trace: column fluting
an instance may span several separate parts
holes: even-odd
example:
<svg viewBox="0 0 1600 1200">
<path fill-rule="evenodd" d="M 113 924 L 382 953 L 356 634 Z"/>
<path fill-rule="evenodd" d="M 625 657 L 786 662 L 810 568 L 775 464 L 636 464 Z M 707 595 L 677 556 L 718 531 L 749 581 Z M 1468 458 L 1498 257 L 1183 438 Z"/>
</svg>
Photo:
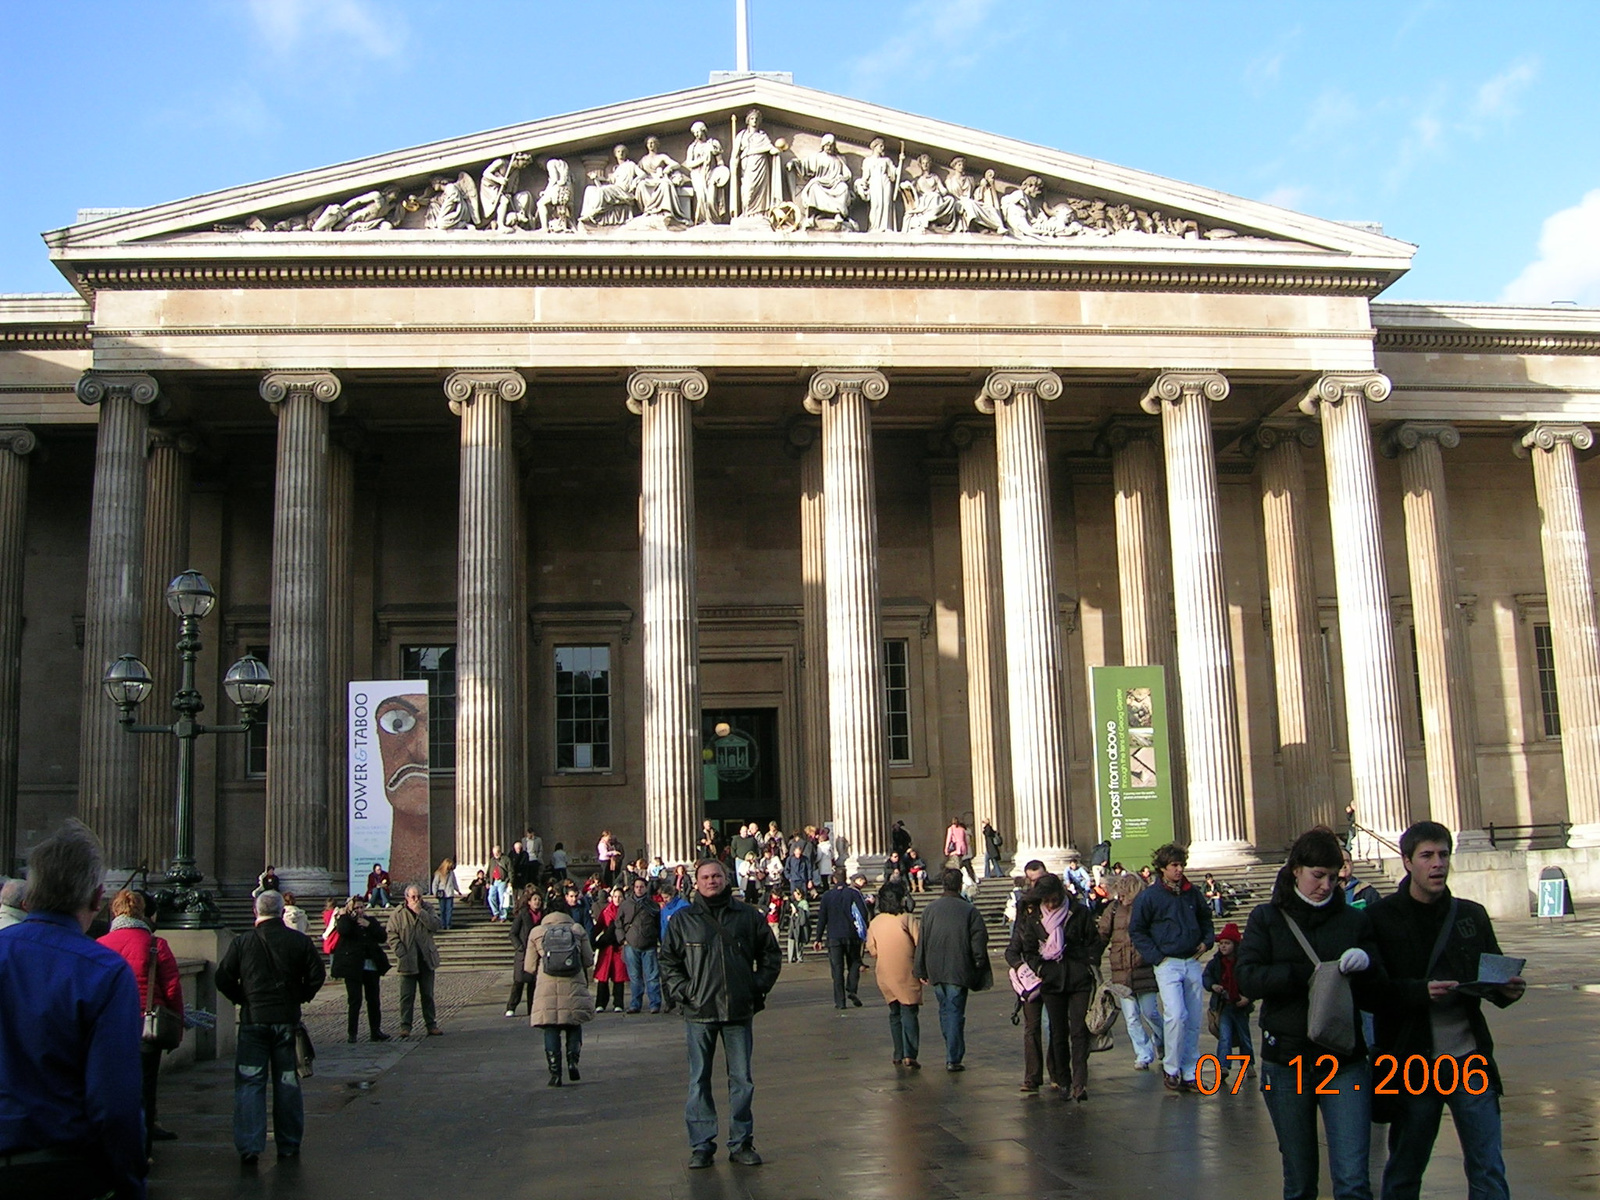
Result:
<svg viewBox="0 0 1600 1200">
<path fill-rule="evenodd" d="M 824 474 L 823 451 L 819 433 L 808 424 L 792 427 L 790 437 L 800 448 L 801 484 L 800 492 L 803 646 L 804 661 L 801 679 L 805 777 L 801 821 L 787 823 L 790 827 L 812 824 L 820 826 L 832 817 L 829 719 L 828 630 Z"/>
<path fill-rule="evenodd" d="M 646 841 L 650 852 L 669 864 L 694 861 L 703 803 L 699 670 L 693 412 L 709 391 L 705 375 L 695 370 L 640 370 L 629 376 L 627 407 L 641 418 L 641 585 L 643 613 L 645 792 Z"/>
<path fill-rule="evenodd" d="M 361 444 L 359 429 L 345 428 L 335 431 L 329 448 L 328 469 L 329 482 L 327 602 L 329 715 L 327 760 L 328 818 L 328 860 L 336 875 L 348 862 L 348 762 L 349 752 L 348 685 L 353 675 L 354 649 L 354 604 L 353 539 L 355 491 L 356 448 Z"/>
<path fill-rule="evenodd" d="M 0 873 L 11 874 L 16 856 L 20 709 L 20 660 L 22 640 L 29 458 L 38 445 L 36 436 L 25 427 L 0 428 Z"/>
</svg>

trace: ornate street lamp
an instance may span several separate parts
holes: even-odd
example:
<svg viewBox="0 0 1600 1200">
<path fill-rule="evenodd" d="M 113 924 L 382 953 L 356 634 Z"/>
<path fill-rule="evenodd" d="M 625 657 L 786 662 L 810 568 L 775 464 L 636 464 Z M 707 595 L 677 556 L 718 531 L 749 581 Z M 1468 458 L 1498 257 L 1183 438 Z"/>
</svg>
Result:
<svg viewBox="0 0 1600 1200">
<path fill-rule="evenodd" d="M 161 923 L 167 927 L 212 928 L 222 926 L 221 916 L 209 893 L 196 888 L 203 875 L 195 867 L 193 805 L 195 739 L 203 734 L 246 733 L 260 718 L 260 711 L 270 698 L 273 682 L 265 664 L 248 654 L 229 667 L 224 680 L 224 692 L 239 709 L 238 725 L 204 726 L 195 719 L 206 707 L 195 685 L 195 665 L 200 651 L 199 622 L 212 610 L 217 596 L 205 577 L 191 568 L 173 579 L 165 592 L 168 605 L 181 622 L 177 647 L 181 662 L 180 686 L 171 703 L 177 719 L 170 725 L 136 724 L 135 711 L 154 687 L 148 668 L 134 655 L 122 655 L 108 669 L 102 681 L 107 695 L 119 707 L 121 725 L 130 733 L 168 734 L 179 739 L 176 796 L 176 850 L 164 885 L 156 895 Z"/>
</svg>

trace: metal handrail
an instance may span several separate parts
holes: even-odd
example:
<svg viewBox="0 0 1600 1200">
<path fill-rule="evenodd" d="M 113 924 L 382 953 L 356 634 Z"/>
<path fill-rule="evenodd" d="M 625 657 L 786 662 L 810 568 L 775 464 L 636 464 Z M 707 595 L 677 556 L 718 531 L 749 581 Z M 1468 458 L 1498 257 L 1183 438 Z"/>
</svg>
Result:
<svg viewBox="0 0 1600 1200">
<path fill-rule="evenodd" d="M 1484 827 L 1492 847 L 1498 848 L 1497 833 L 1502 837 L 1509 838 L 1527 837 L 1530 841 L 1542 836 L 1559 835 L 1562 848 L 1566 848 L 1572 824 L 1564 821 L 1516 825 L 1498 825 L 1491 823 Z"/>
</svg>

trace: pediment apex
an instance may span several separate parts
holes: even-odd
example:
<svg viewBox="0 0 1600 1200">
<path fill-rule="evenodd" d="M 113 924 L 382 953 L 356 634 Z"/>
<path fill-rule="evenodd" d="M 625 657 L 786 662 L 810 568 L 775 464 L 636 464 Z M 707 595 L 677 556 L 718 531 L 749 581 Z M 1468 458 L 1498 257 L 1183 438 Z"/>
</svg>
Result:
<svg viewBox="0 0 1600 1200">
<path fill-rule="evenodd" d="M 1415 247 L 1381 234 L 1073 154 L 757 75 L 752 75 L 490 130 L 139 209 L 113 212 L 44 234 L 53 259 L 98 258 L 112 252 L 171 250 L 215 242 L 259 244 L 275 235 L 218 232 L 281 217 L 302 222 L 321 207 L 366 193 L 393 190 L 392 213 L 424 198 L 413 189 L 435 177 L 477 176 L 489 162 L 523 150 L 541 165 L 551 156 L 567 159 L 572 170 L 572 215 L 576 223 L 585 174 L 613 143 L 626 143 L 637 157 L 645 135 L 658 132 L 668 153 L 680 157 L 692 121 L 704 120 L 727 149 L 731 140 L 730 118 L 759 107 L 773 129 L 794 131 L 794 153 L 812 153 L 823 133 L 833 133 L 859 174 L 861 153 L 874 135 L 884 137 L 891 158 L 926 150 L 942 172 L 952 156 L 965 156 L 974 175 L 993 168 L 1003 189 L 1015 190 L 1030 174 L 1044 180 L 1046 210 L 1054 208 L 1076 226 L 1064 203 L 1108 206 L 1122 213 L 1110 236 L 1048 236 L 1035 245 L 1100 253 L 1121 242 L 1141 240 L 1133 219 L 1163 222 L 1147 248 L 1168 255 L 1186 231 L 1194 250 L 1226 251 L 1237 238 L 1254 249 L 1286 251 L 1336 266 L 1356 263 L 1397 275 L 1408 268 Z M 325 235 L 334 242 L 367 248 L 425 231 L 407 227 Z M 422 253 L 446 252 L 440 238 L 409 238 Z M 517 243 L 551 245 L 547 235 L 535 234 Z M 598 242 L 633 230 L 602 230 Z M 865 221 L 862 201 L 856 198 L 857 224 Z M 561 240 L 564 252 L 587 238 Z M 463 233 L 483 238 L 488 230 L 464 229 Z M 303 243 L 322 236 L 303 229 Z M 531 192 L 546 183 L 542 168 Z"/>
</svg>

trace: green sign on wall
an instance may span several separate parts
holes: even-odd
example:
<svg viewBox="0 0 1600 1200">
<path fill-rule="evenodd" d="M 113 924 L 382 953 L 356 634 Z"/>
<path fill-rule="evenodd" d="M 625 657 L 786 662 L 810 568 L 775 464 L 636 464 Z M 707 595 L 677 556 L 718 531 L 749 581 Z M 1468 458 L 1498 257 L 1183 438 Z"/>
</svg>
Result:
<svg viewBox="0 0 1600 1200">
<path fill-rule="evenodd" d="M 1134 871 L 1149 861 L 1152 851 L 1175 838 L 1171 780 L 1175 765 L 1170 760 L 1164 668 L 1158 665 L 1131 667 L 1112 666 L 1091 668 L 1095 776 L 1101 840 L 1111 842 L 1110 859 Z"/>
</svg>

